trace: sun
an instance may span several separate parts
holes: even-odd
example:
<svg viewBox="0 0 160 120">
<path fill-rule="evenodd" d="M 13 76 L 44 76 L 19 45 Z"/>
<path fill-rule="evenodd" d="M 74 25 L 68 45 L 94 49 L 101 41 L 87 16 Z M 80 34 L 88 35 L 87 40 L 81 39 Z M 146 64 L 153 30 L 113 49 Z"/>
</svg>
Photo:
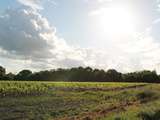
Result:
<svg viewBox="0 0 160 120">
<path fill-rule="evenodd" d="M 134 16 L 129 9 L 126 8 L 122 6 L 109 6 L 111 7 L 102 8 L 98 10 L 93 12 L 93 13 L 91 14 L 96 15 L 96 23 L 100 31 L 104 33 L 104 34 L 115 35 L 120 35 L 129 34 L 133 32 L 134 32 L 135 28 L 134 24 L 135 26 Z"/>
</svg>

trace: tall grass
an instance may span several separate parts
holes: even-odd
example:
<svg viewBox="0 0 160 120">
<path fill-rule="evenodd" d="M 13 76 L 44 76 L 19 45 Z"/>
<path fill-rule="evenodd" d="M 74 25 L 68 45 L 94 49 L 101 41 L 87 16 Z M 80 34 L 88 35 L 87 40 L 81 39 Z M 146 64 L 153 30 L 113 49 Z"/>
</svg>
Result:
<svg viewBox="0 0 160 120">
<path fill-rule="evenodd" d="M 138 85 L 142 85 L 138 83 L 102 83 L 94 82 L 96 83 L 86 82 L 83 83 L 79 82 L 37 82 L 17 81 L 1 81 L 0 84 L 0 96 L 14 96 L 31 95 L 38 95 L 49 92 L 55 88 L 112 88 L 133 86 Z M 141 83 L 143 84 L 145 83 Z"/>
</svg>

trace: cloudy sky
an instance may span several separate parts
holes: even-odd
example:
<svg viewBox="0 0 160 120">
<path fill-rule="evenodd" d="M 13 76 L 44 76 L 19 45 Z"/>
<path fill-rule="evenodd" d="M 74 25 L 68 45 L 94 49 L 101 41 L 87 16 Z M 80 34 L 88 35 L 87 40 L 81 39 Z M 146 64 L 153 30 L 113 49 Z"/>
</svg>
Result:
<svg viewBox="0 0 160 120">
<path fill-rule="evenodd" d="M 128 72 L 146 69 L 155 70 L 160 73 L 160 0 L 1 0 L 0 3 L 0 65 L 4 66 L 9 71 L 16 72 L 22 69 L 31 69 L 35 71 L 62 67 L 67 68 L 81 66 L 90 66 L 94 68 L 106 69 L 113 68 L 121 72 Z"/>
</svg>

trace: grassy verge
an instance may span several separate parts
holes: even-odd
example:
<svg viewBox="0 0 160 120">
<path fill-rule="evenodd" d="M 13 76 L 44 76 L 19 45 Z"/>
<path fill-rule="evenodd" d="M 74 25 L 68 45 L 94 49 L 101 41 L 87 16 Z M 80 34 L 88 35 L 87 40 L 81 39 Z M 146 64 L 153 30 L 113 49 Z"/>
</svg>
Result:
<svg viewBox="0 0 160 120">
<path fill-rule="evenodd" d="M 8 81 L 8 82 L 2 81 L 4 82 L 0 82 L 0 88 L 1 92 L 0 93 L 1 97 L 0 102 L 0 116 L 1 120 L 54 120 L 52 119 L 59 120 L 69 120 L 73 119 L 82 120 L 94 120 L 98 119 L 107 120 L 125 119 L 132 120 L 128 118 L 140 119 L 141 112 L 148 112 L 154 108 L 154 112 L 160 108 L 159 104 L 159 95 L 160 85 L 153 84 L 129 83 L 97 83 L 59 82 L 12 82 Z M 150 107 L 145 106 L 150 104 Z"/>
</svg>

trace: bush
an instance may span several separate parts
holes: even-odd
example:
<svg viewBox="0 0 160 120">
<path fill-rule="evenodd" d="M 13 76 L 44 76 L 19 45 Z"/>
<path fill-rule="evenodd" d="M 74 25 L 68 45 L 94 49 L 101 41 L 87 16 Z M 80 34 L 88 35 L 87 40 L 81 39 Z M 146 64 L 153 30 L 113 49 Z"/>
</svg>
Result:
<svg viewBox="0 0 160 120">
<path fill-rule="evenodd" d="M 157 111 L 153 113 L 150 113 L 142 112 L 137 116 L 139 117 L 143 120 L 160 120 L 160 110 L 158 111 Z"/>
<path fill-rule="evenodd" d="M 140 93 L 136 96 L 140 101 L 141 103 L 146 102 L 150 100 L 156 99 L 156 95 L 155 92 L 151 91 L 144 91 Z"/>
</svg>

